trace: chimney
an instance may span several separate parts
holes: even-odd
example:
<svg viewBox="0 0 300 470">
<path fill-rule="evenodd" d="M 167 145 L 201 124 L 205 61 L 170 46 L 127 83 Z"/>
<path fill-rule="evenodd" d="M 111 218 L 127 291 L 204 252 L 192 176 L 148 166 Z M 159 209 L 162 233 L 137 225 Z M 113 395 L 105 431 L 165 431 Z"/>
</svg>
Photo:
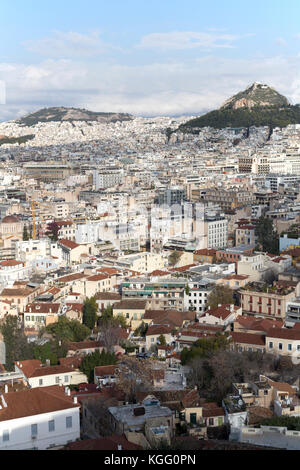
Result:
<svg viewBox="0 0 300 470">
<path fill-rule="evenodd" d="M 6 383 L 4 387 L 5 394 L 8 393 L 8 386 Z"/>
<path fill-rule="evenodd" d="M 76 404 L 78 403 L 78 400 L 76 396 L 73 398 L 73 403 Z"/>
</svg>

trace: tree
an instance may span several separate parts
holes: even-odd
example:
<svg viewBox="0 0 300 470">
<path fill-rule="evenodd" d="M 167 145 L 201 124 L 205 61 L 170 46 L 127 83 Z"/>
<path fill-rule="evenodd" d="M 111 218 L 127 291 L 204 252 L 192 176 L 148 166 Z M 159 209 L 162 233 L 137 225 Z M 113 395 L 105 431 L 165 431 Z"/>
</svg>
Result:
<svg viewBox="0 0 300 470">
<path fill-rule="evenodd" d="M 46 331 L 54 335 L 57 340 L 64 341 L 77 342 L 85 340 L 90 334 L 90 329 L 76 320 L 70 320 L 64 316 L 59 316 L 58 322 L 51 324 L 46 327 Z"/>
<path fill-rule="evenodd" d="M 98 307 L 95 296 L 90 298 L 87 298 L 84 303 L 83 310 L 83 324 L 87 326 L 90 330 L 93 330 L 95 326 L 97 319 L 97 315 Z"/>
<path fill-rule="evenodd" d="M 108 352 L 113 353 L 114 351 L 114 346 L 116 346 L 120 344 L 120 326 L 116 325 L 114 321 L 107 321 L 101 325 L 99 334 L 100 336 L 100 340 L 102 340 L 104 345 L 104 347 Z"/>
<path fill-rule="evenodd" d="M 190 292 L 190 288 L 188 284 L 187 284 L 185 288 L 185 291 L 186 295 L 189 295 Z"/>
<path fill-rule="evenodd" d="M 160 344 L 160 345 L 165 346 L 166 346 L 166 339 L 164 335 L 162 333 L 158 338 L 158 340 Z"/>
<path fill-rule="evenodd" d="M 207 306 L 212 308 L 216 308 L 220 304 L 224 305 L 230 304 L 234 304 L 233 291 L 227 286 L 220 285 L 216 285 L 215 287 L 209 295 L 208 298 Z"/>
<path fill-rule="evenodd" d="M 220 403 L 226 394 L 232 392 L 232 383 L 250 382 L 257 380 L 260 374 L 267 375 L 275 371 L 276 363 L 276 359 L 273 355 L 257 352 L 240 352 L 227 349 L 219 349 L 204 357 L 196 356 L 189 362 L 190 372 L 188 379 L 189 386 L 193 387 L 197 386 L 200 394 L 204 398 Z"/>
<path fill-rule="evenodd" d="M 110 323 L 110 324 L 115 326 L 116 327 L 127 328 L 127 324 L 126 319 L 122 316 L 121 315 L 116 317 L 113 316 L 113 307 L 109 304 L 108 307 L 102 311 L 101 317 L 99 318 L 98 323 L 101 329 L 101 326 L 107 324 L 105 323 Z"/>
<path fill-rule="evenodd" d="M 47 229 L 46 234 L 51 240 L 51 241 L 56 242 L 58 239 L 59 229 L 60 231 L 58 224 L 54 221 L 47 225 Z"/>
<path fill-rule="evenodd" d="M 137 392 L 141 391 L 147 392 L 151 389 L 152 367 L 152 361 L 148 359 L 141 361 L 134 357 L 123 357 L 122 361 L 119 365 L 116 373 L 117 379 L 117 384 L 120 389 L 124 391 L 127 401 L 133 403 L 137 403 Z"/>
<path fill-rule="evenodd" d="M 28 342 L 23 330 L 20 326 L 18 322 L 18 317 L 10 315 L 5 318 L 5 320 L 0 326 L 0 331 L 2 334 L 5 345 L 6 351 L 6 369 L 9 371 L 13 370 L 15 361 L 20 361 L 29 359 L 33 359 L 33 345 Z"/>
<path fill-rule="evenodd" d="M 112 353 L 102 350 L 101 354 L 98 350 L 93 353 L 89 354 L 83 358 L 80 366 L 80 370 L 86 375 L 90 383 L 94 383 L 94 368 L 98 366 L 111 365 L 115 365 L 117 362 L 117 357 Z"/>
<path fill-rule="evenodd" d="M 40 360 L 44 365 L 46 362 L 46 360 L 50 360 L 50 365 L 57 365 L 60 357 L 65 357 L 67 353 L 67 346 L 63 345 L 58 341 L 49 341 L 42 345 L 36 345 L 34 348 L 34 358 Z"/>
<path fill-rule="evenodd" d="M 255 233 L 257 237 L 257 241 L 262 251 L 274 254 L 279 254 L 279 237 L 277 232 L 274 227 L 272 220 L 266 217 L 261 216 L 258 220 L 258 222 L 256 226 Z"/>
<path fill-rule="evenodd" d="M 181 256 L 181 253 L 177 251 L 173 251 L 169 256 L 168 260 L 170 265 L 173 266 L 175 266 L 178 262 Z"/>
<path fill-rule="evenodd" d="M 28 226 L 24 225 L 23 232 L 23 241 L 27 241 L 29 240 L 29 236 L 28 232 L 27 227 Z"/>
<path fill-rule="evenodd" d="M 190 363 L 193 359 L 197 358 L 201 359 L 210 357 L 217 353 L 220 350 L 225 350 L 228 346 L 230 342 L 226 336 L 222 334 L 218 333 L 213 337 L 202 338 L 197 341 L 189 348 L 184 348 L 181 354 L 181 361 L 183 365 Z"/>
</svg>

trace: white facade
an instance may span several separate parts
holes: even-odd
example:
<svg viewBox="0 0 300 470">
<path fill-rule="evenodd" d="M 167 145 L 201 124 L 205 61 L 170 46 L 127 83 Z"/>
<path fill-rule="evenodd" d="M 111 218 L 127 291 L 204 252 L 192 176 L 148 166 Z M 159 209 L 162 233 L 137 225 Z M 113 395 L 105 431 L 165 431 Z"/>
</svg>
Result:
<svg viewBox="0 0 300 470">
<path fill-rule="evenodd" d="M 44 450 L 59 446 L 63 446 L 80 438 L 80 428 L 79 407 L 30 416 L 4 421 L 0 421 L 0 450 Z"/>
</svg>

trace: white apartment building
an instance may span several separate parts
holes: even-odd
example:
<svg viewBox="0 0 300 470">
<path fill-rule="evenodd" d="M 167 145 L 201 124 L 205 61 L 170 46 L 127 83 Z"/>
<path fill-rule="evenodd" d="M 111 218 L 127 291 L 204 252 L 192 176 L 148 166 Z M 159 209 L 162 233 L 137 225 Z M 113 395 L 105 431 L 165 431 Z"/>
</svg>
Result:
<svg viewBox="0 0 300 470">
<path fill-rule="evenodd" d="M 228 220 L 225 218 L 217 218 L 214 220 L 205 220 L 205 234 L 207 234 L 207 247 L 204 247 L 209 249 L 214 248 L 223 248 L 227 246 L 228 240 Z"/>
<path fill-rule="evenodd" d="M 105 189 L 119 185 L 123 183 L 124 175 L 123 170 L 115 169 L 117 170 L 102 171 L 94 170 L 93 173 L 93 184 L 96 190 L 101 189 Z"/>
<path fill-rule="evenodd" d="M 80 406 L 77 402 L 77 399 L 72 400 L 63 387 L 56 386 L 44 388 L 30 389 L 14 392 L 3 393 L 0 398 L 0 450 L 44 450 L 61 447 L 80 438 Z"/>
<path fill-rule="evenodd" d="M 184 310 L 193 310 L 198 313 L 202 313 L 206 311 L 207 307 L 208 298 L 210 294 L 214 287 L 214 285 L 206 282 L 198 281 L 200 282 L 188 282 L 188 288 L 189 286 L 188 292 L 185 292 L 184 299 Z"/>
</svg>

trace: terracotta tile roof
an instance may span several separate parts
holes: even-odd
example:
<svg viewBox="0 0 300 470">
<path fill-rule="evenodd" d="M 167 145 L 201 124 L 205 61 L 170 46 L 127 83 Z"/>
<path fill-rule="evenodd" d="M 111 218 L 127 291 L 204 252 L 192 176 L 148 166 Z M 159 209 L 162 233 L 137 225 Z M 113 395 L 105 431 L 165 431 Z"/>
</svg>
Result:
<svg viewBox="0 0 300 470">
<path fill-rule="evenodd" d="M 6 288 L 4 289 L 3 289 L 0 295 L 2 296 L 0 297 L 27 297 L 33 293 L 36 289 L 26 288 Z"/>
<path fill-rule="evenodd" d="M 15 266 L 20 265 L 24 265 L 24 263 L 20 261 L 12 260 L 5 260 L 0 262 L 0 266 L 5 267 Z"/>
<path fill-rule="evenodd" d="M 80 245 L 70 240 L 65 239 L 61 239 L 57 241 L 59 242 L 58 243 L 71 250 L 72 250 L 80 246 Z"/>
<path fill-rule="evenodd" d="M 36 313 L 36 314 L 40 313 L 47 314 L 51 313 L 56 314 L 59 312 L 60 308 L 60 304 L 58 303 L 53 303 L 42 302 L 38 303 L 31 303 L 27 305 L 25 309 L 25 313 Z"/>
<path fill-rule="evenodd" d="M 27 379 L 51 375 L 66 373 L 72 372 L 72 368 L 61 365 L 53 366 L 43 366 L 39 360 L 29 360 L 25 361 L 18 361 L 14 363 L 23 372 Z"/>
<path fill-rule="evenodd" d="M 102 268 L 97 269 L 97 272 L 99 272 L 109 275 L 113 275 L 121 273 L 122 271 L 119 270 L 115 268 L 106 267 L 102 267 Z"/>
<path fill-rule="evenodd" d="M 10 392 L 3 395 L 6 403 L 7 403 L 7 408 L 3 407 L 0 410 L 0 422 L 47 413 L 70 409 L 71 408 L 79 408 L 80 404 L 73 404 L 72 398 L 66 395 L 63 387 L 55 386 L 49 387 L 35 388 L 14 392 Z"/>
<path fill-rule="evenodd" d="M 170 334 L 172 330 L 172 327 L 169 327 L 161 325 L 156 325 L 158 326 L 150 326 L 147 331 L 146 336 L 158 335 L 165 334 Z"/>
<path fill-rule="evenodd" d="M 118 366 L 116 365 L 108 365 L 104 366 L 98 366 L 94 368 L 94 373 L 95 377 L 103 377 L 107 375 L 114 375 L 115 371 L 116 370 Z"/>
<path fill-rule="evenodd" d="M 261 346 L 265 346 L 265 337 L 264 335 L 260 335 L 248 333 L 231 332 L 230 335 L 232 338 L 234 343 L 238 343 L 243 344 Z"/>
<path fill-rule="evenodd" d="M 287 383 L 281 382 L 274 382 L 270 380 L 268 380 L 269 384 L 278 391 L 281 392 L 286 392 L 290 394 L 291 395 L 295 395 L 297 394 L 296 390 Z"/>
<path fill-rule="evenodd" d="M 211 256 L 212 256 L 212 257 L 216 255 L 216 251 L 218 250 L 212 249 L 201 249 L 199 250 L 194 251 L 195 256 L 196 255 Z"/>
<path fill-rule="evenodd" d="M 60 358 L 59 360 L 59 364 L 62 366 L 74 369 L 78 369 L 80 366 L 83 358 L 81 357 L 75 356 L 77 357 L 70 357 Z"/>
<path fill-rule="evenodd" d="M 75 273 L 73 274 L 67 275 L 56 279 L 57 282 L 62 283 L 72 282 L 73 281 L 85 278 L 86 276 L 85 274 L 81 273 Z"/>
<path fill-rule="evenodd" d="M 106 275 L 102 274 L 97 274 L 99 275 L 94 275 L 90 277 L 87 278 L 87 281 L 93 282 L 100 281 L 107 279 L 111 278 L 110 277 Z"/>
<path fill-rule="evenodd" d="M 95 296 L 96 300 L 116 300 L 120 301 L 122 297 L 121 296 L 120 294 L 112 292 L 98 292 Z"/>
<path fill-rule="evenodd" d="M 185 321 L 193 321 L 195 318 L 195 312 L 186 311 L 182 312 L 175 310 L 146 310 L 144 315 L 144 319 L 151 319 L 157 324 L 167 325 L 177 327 L 181 327 Z"/>
<path fill-rule="evenodd" d="M 211 309 L 206 311 L 202 317 L 204 318 L 205 314 L 208 313 L 208 314 L 220 319 L 224 320 L 228 318 L 233 312 L 229 311 L 231 310 L 227 308 L 223 305 L 220 307 L 213 308 Z"/>
<path fill-rule="evenodd" d="M 295 329 L 277 328 L 272 328 L 267 332 L 266 336 L 269 338 L 287 339 L 292 340 L 300 340 L 300 330 Z"/>
</svg>

